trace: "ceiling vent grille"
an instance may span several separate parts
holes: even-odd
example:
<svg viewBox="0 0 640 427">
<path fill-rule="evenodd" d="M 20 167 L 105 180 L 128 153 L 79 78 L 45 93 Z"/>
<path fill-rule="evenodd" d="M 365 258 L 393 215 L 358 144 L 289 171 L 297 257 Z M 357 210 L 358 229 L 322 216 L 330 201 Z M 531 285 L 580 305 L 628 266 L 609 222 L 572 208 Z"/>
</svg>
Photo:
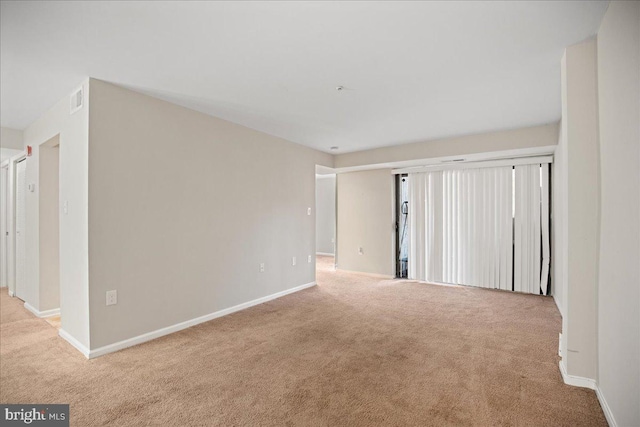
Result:
<svg viewBox="0 0 640 427">
<path fill-rule="evenodd" d="M 79 110 L 83 107 L 83 99 L 84 101 L 83 92 L 83 88 L 81 87 L 75 92 L 70 96 L 70 114 L 73 114 Z"/>
</svg>

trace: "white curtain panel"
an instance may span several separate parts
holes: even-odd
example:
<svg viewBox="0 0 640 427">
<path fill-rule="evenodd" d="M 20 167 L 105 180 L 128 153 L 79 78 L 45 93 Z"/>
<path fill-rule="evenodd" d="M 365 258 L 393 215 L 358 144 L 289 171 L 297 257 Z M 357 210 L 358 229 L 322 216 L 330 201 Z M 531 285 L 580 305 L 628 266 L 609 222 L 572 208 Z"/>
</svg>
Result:
<svg viewBox="0 0 640 427">
<path fill-rule="evenodd" d="M 426 252 L 427 246 L 426 239 L 427 228 L 426 218 L 427 194 L 426 192 L 429 173 L 418 173 L 408 175 L 408 185 L 409 203 L 408 216 L 409 226 L 408 245 L 409 249 L 408 256 L 408 277 L 412 279 L 421 280 L 426 280 L 426 267 L 427 259 Z"/>
<path fill-rule="evenodd" d="M 541 198 L 540 183 L 540 165 L 520 165 L 515 167 L 515 205 L 514 228 L 514 291 L 540 294 L 541 256 L 541 233 L 540 202 Z"/>
<path fill-rule="evenodd" d="M 548 229 L 548 180 L 546 190 L 546 204 L 541 203 L 541 185 L 540 165 L 515 166 L 515 179 L 513 166 L 435 171 L 409 174 L 409 217 L 410 223 L 409 278 L 426 281 L 440 282 L 533 293 L 540 293 L 542 276 L 544 280 L 542 290 L 546 293 L 549 262 Z M 541 238 L 541 232 L 546 231 L 546 240 Z M 540 260 L 540 253 L 547 259 Z"/>
<path fill-rule="evenodd" d="M 462 284 L 481 287 L 504 289 L 511 289 L 512 252 L 510 243 L 512 234 L 511 215 L 511 168 L 507 167 L 451 170 L 443 171 L 443 211 L 443 270 L 442 281 L 446 283 Z"/>
<path fill-rule="evenodd" d="M 409 206 L 409 241 L 408 274 L 409 278 L 420 280 L 442 281 L 442 237 L 443 233 L 442 222 L 442 190 L 442 171 L 412 174 L 408 176 Z"/>
</svg>

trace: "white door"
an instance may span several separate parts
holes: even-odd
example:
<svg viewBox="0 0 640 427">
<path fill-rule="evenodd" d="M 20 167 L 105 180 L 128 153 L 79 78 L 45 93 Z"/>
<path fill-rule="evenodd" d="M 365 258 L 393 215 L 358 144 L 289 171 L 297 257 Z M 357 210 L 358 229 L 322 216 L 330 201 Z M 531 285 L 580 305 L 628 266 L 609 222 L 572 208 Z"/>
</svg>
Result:
<svg viewBox="0 0 640 427">
<path fill-rule="evenodd" d="M 15 296 L 23 300 L 25 299 L 26 279 L 26 244 L 25 240 L 26 216 L 26 160 L 22 160 L 16 164 L 16 184 L 15 193 L 16 197 L 15 220 L 15 236 L 16 256 L 15 260 L 16 264 L 15 269 L 16 274 L 15 283 Z"/>
<path fill-rule="evenodd" d="M 8 204 L 8 166 L 0 168 L 0 287 L 8 286 L 8 273 L 7 269 L 8 265 Z"/>
</svg>

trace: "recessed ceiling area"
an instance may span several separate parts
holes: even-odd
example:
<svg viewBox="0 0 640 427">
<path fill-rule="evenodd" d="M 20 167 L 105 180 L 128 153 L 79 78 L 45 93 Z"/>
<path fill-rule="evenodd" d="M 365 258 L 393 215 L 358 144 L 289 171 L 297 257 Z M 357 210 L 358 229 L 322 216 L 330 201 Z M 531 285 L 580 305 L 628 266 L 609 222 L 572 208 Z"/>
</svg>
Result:
<svg viewBox="0 0 640 427">
<path fill-rule="evenodd" d="M 556 122 L 560 117 L 560 60 L 565 47 L 595 35 L 609 2 L 574 1 L 468 2 L 1 2 L 0 66 L 1 126 L 22 130 L 88 77 L 98 78 L 326 152 L 341 153 L 412 142 Z"/>
</svg>

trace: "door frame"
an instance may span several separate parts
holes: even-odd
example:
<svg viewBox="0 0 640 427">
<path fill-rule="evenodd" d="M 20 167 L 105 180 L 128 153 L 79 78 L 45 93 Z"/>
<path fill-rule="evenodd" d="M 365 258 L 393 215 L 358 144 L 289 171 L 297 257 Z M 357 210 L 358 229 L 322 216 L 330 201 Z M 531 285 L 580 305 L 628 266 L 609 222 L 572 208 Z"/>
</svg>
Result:
<svg viewBox="0 0 640 427">
<path fill-rule="evenodd" d="M 395 220 L 395 274 L 397 279 L 404 279 L 408 278 L 408 274 L 403 276 L 403 272 L 401 256 L 401 237 L 402 231 L 401 227 L 402 211 L 402 179 L 408 179 L 408 174 L 404 173 L 402 174 L 396 174 L 395 177 Z"/>
</svg>

